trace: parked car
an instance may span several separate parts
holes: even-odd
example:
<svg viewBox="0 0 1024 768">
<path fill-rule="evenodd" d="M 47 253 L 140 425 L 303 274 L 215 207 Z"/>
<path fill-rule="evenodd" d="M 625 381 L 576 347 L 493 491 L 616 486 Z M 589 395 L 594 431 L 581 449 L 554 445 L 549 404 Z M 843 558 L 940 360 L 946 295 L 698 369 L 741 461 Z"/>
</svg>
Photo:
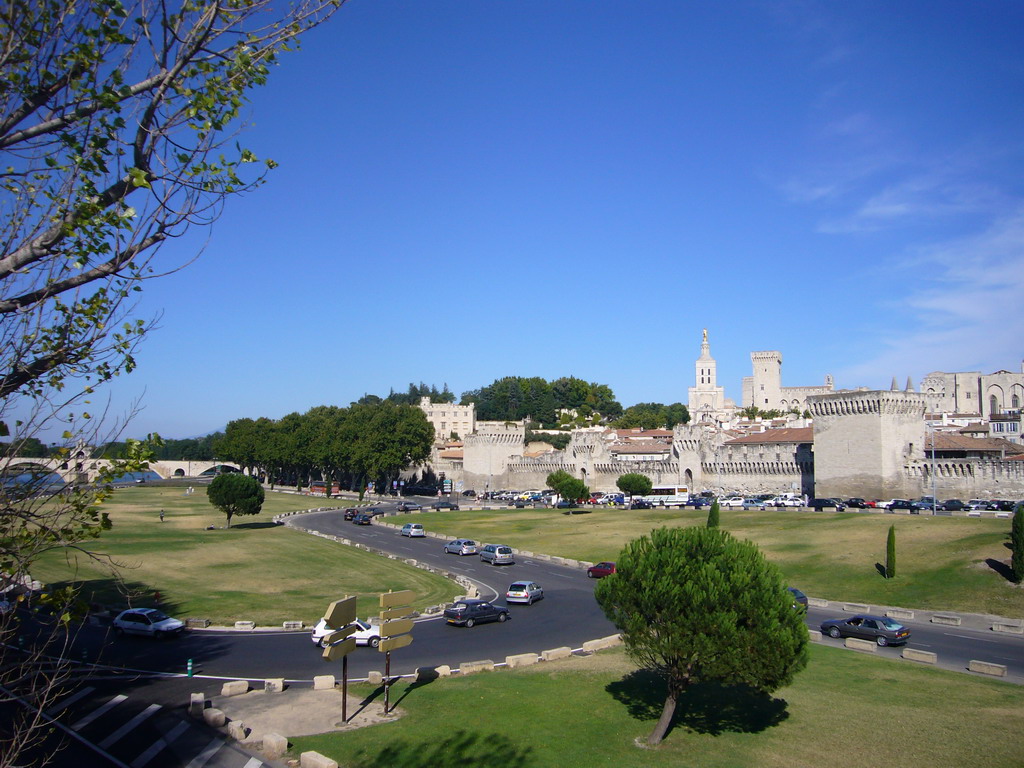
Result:
<svg viewBox="0 0 1024 768">
<path fill-rule="evenodd" d="M 810 501 L 809 506 L 817 511 L 821 511 L 827 508 L 834 508 L 838 511 L 842 511 L 846 509 L 846 504 L 837 498 L 816 498 Z"/>
<path fill-rule="evenodd" d="M 808 608 L 808 599 L 805 593 L 798 589 L 791 587 L 787 587 L 788 591 L 793 595 L 793 608 L 806 613 Z"/>
<path fill-rule="evenodd" d="M 352 520 L 353 523 L 357 525 L 372 525 L 372 515 L 365 513 L 357 513 Z"/>
<path fill-rule="evenodd" d="M 744 498 L 741 505 L 744 510 L 757 509 L 765 510 L 765 502 L 756 498 L 751 498 Z"/>
<path fill-rule="evenodd" d="M 860 509 L 864 509 L 868 507 L 868 503 L 864 498 L 850 498 L 846 500 L 846 506 L 850 508 Z"/>
<path fill-rule="evenodd" d="M 544 592 L 542 588 L 534 582 L 526 581 L 518 581 L 511 584 L 506 592 L 506 603 L 524 603 L 531 606 L 533 602 L 544 598 Z"/>
<path fill-rule="evenodd" d="M 890 618 L 863 614 L 859 614 L 849 618 L 842 618 L 825 621 L 820 626 L 821 632 L 835 638 L 853 637 L 862 639 L 873 640 L 880 646 L 903 644 L 907 642 L 910 636 L 910 632 L 905 626 Z"/>
<path fill-rule="evenodd" d="M 616 572 L 616 566 L 615 562 L 607 561 L 606 561 L 595 564 L 587 569 L 587 576 L 590 578 L 603 578 Z"/>
<path fill-rule="evenodd" d="M 1010 500 L 994 500 L 989 503 L 987 509 L 990 511 L 1013 511 L 1015 507 L 1015 502 Z"/>
<path fill-rule="evenodd" d="M 531 506 L 531 502 L 530 502 L 525 499 L 519 498 L 518 499 L 512 500 L 508 502 L 508 506 L 520 509 L 525 508 L 528 506 Z"/>
<path fill-rule="evenodd" d="M 409 537 L 425 537 L 425 531 L 422 524 L 414 523 L 406 523 L 401 530 L 401 535 Z"/>
<path fill-rule="evenodd" d="M 698 496 L 697 497 L 693 497 L 686 502 L 684 506 L 693 508 L 696 510 L 706 507 L 710 507 L 714 500 L 713 498 Z"/>
<path fill-rule="evenodd" d="M 514 564 L 514 554 L 512 549 L 506 545 L 487 544 L 479 550 L 480 559 L 493 565 L 506 564 Z"/>
<path fill-rule="evenodd" d="M 768 506 L 781 507 L 799 507 L 803 506 L 803 501 L 798 497 L 791 495 L 783 495 L 772 498 L 767 504 Z"/>
<path fill-rule="evenodd" d="M 962 511 L 967 507 L 960 499 L 950 499 L 943 502 L 942 503 L 940 508 L 946 511 Z"/>
<path fill-rule="evenodd" d="M 422 510 L 422 505 L 414 502 L 402 501 L 397 506 L 397 510 L 401 512 L 406 512 L 417 511 Z"/>
<path fill-rule="evenodd" d="M 719 505 L 724 508 L 741 507 L 744 500 L 742 496 L 730 496 L 720 500 Z"/>
<path fill-rule="evenodd" d="M 572 502 L 563 499 L 560 500 L 554 505 L 556 509 L 566 509 L 573 508 L 577 505 Z"/>
<path fill-rule="evenodd" d="M 114 631 L 118 634 L 136 634 L 159 638 L 181 633 L 186 625 L 182 621 L 170 617 L 158 609 L 152 608 L 134 608 L 125 610 L 118 614 L 113 621 Z"/>
<path fill-rule="evenodd" d="M 435 510 L 449 509 L 452 510 L 459 510 L 459 504 L 450 501 L 440 500 L 431 504 L 431 508 Z"/>
<path fill-rule="evenodd" d="M 462 496 L 469 498 L 476 498 L 477 493 L 474 489 L 470 489 L 462 491 Z"/>
<path fill-rule="evenodd" d="M 886 511 L 891 512 L 898 510 L 906 510 L 912 513 L 919 513 L 920 507 L 914 502 L 904 499 L 892 499 L 884 505 Z"/>
<path fill-rule="evenodd" d="M 503 622 L 510 618 L 509 608 L 502 606 L 498 606 L 482 600 L 467 598 L 456 602 L 444 611 L 444 616 L 447 624 L 460 625 L 470 628 L 476 624 L 491 621 Z"/>
<path fill-rule="evenodd" d="M 444 548 L 445 554 L 470 555 L 478 553 L 478 547 L 475 541 L 470 539 L 457 539 L 447 543 Z"/>
<path fill-rule="evenodd" d="M 654 504 L 644 499 L 634 499 L 630 505 L 630 509 L 652 509 Z"/>
<path fill-rule="evenodd" d="M 380 641 L 380 630 L 378 626 L 357 619 L 354 623 L 357 627 L 356 631 L 347 636 L 355 638 L 357 646 L 361 645 L 376 648 Z M 327 647 L 327 637 L 336 630 L 327 627 L 325 619 L 321 619 L 311 631 L 311 639 L 313 643 L 322 647 Z"/>
<path fill-rule="evenodd" d="M 967 509 L 972 511 L 977 510 L 984 510 L 987 506 L 989 500 L 975 499 L 970 499 L 966 506 Z"/>
</svg>

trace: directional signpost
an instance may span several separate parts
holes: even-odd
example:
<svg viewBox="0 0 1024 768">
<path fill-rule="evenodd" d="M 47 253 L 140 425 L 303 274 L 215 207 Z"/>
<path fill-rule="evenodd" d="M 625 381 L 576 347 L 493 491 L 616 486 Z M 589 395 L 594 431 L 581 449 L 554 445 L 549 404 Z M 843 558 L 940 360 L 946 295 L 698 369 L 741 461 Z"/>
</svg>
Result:
<svg viewBox="0 0 1024 768">
<path fill-rule="evenodd" d="M 322 657 L 328 661 L 335 661 L 341 657 L 343 666 L 342 676 L 343 686 L 342 712 L 343 722 L 347 722 L 347 692 L 348 670 L 348 654 L 356 649 L 356 641 L 354 637 L 349 637 L 357 628 L 354 623 L 356 618 L 356 596 L 346 596 L 345 598 L 332 602 L 325 613 L 324 620 L 328 627 L 334 631 L 326 637 L 326 644 Z"/>
<path fill-rule="evenodd" d="M 381 622 L 381 640 L 377 650 L 385 653 L 385 686 L 384 715 L 389 714 L 389 695 L 391 683 L 390 668 L 390 651 L 410 645 L 413 639 L 410 633 L 414 624 L 412 619 L 400 618 L 409 614 L 414 594 L 411 590 L 400 590 L 402 591 L 380 594 Z"/>
</svg>

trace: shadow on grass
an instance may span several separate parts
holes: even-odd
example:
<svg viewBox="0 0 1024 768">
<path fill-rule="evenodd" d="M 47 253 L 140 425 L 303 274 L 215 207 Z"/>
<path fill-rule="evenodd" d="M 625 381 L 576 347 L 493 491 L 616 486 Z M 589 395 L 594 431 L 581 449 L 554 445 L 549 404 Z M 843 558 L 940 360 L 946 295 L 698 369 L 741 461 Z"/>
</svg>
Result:
<svg viewBox="0 0 1024 768">
<path fill-rule="evenodd" d="M 1010 566 L 1005 562 L 991 558 L 987 558 L 985 562 L 988 567 L 994 571 L 1000 576 L 1008 581 L 1013 581 L 1013 575 Z"/>
<path fill-rule="evenodd" d="M 270 521 L 272 522 L 257 522 L 236 524 L 232 524 L 231 530 L 246 530 L 274 528 L 279 526 L 276 522 Z"/>
<path fill-rule="evenodd" d="M 460 768 L 483 761 L 489 764 L 499 765 L 503 768 L 525 768 L 536 765 L 533 749 L 529 747 L 519 747 L 503 735 L 455 731 L 440 739 L 427 742 L 416 742 L 399 739 L 393 740 L 386 746 L 375 752 L 361 751 L 356 755 L 355 766 L 387 766 L 391 768 Z"/>
<path fill-rule="evenodd" d="M 789 717 L 786 700 L 777 698 L 744 685 L 726 685 L 714 682 L 692 684 L 679 699 L 669 733 L 676 727 L 703 734 L 718 735 L 728 732 L 745 733 L 756 733 L 778 725 Z M 655 721 L 661 716 L 666 694 L 666 683 L 662 674 L 649 670 L 639 670 L 627 675 L 621 680 L 609 684 L 606 689 L 616 700 L 625 705 L 630 716 L 640 721 Z"/>
<path fill-rule="evenodd" d="M 393 706 L 398 706 L 412 692 L 417 689 L 428 685 L 438 679 L 439 675 L 435 669 L 431 668 L 421 670 L 416 681 L 408 685 L 399 698 L 393 702 Z"/>
<path fill-rule="evenodd" d="M 571 508 L 564 511 L 563 514 L 568 515 L 585 514 L 589 514 L 593 511 L 588 508 Z"/>
</svg>

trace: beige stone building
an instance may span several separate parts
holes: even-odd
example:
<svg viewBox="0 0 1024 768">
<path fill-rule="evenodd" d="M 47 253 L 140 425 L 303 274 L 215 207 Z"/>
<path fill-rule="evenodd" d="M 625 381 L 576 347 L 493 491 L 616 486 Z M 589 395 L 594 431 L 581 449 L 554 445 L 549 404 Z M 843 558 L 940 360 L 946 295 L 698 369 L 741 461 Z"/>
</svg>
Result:
<svg viewBox="0 0 1024 768">
<path fill-rule="evenodd" d="M 759 351 L 750 353 L 753 376 L 742 378 L 742 397 L 743 407 L 755 406 L 762 411 L 773 410 L 786 411 L 793 409 L 802 412 L 808 409 L 808 398 L 813 395 L 824 394 L 834 391 L 834 380 L 830 374 L 826 374 L 824 384 L 820 386 L 812 386 L 786 387 L 782 386 L 782 353 L 777 351 Z"/>
<path fill-rule="evenodd" d="M 704 328 L 700 354 L 695 363 L 695 378 L 694 385 L 688 389 L 688 407 L 691 417 L 691 421 L 712 424 L 723 424 L 732 418 L 736 409 L 734 401 L 726 398 L 724 388 L 717 383 L 717 361 L 711 356 L 707 329 Z"/>
<path fill-rule="evenodd" d="M 433 425 L 436 443 L 442 444 L 451 438 L 453 434 L 463 438 L 476 430 L 475 404 L 459 405 L 452 403 L 432 403 L 429 397 L 422 397 L 418 407 L 424 411 L 428 421 Z"/>
</svg>

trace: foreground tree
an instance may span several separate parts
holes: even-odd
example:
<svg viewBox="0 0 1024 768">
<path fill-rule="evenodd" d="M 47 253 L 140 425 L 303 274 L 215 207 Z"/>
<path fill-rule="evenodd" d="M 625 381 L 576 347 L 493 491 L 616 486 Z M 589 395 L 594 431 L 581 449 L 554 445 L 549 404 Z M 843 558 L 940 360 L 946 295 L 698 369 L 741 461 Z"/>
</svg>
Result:
<svg viewBox="0 0 1024 768">
<path fill-rule="evenodd" d="M 226 514 L 229 529 L 234 515 L 254 515 L 260 512 L 265 499 L 265 493 L 263 488 L 256 478 L 238 473 L 217 475 L 207 488 L 207 495 L 210 503 Z"/>
<path fill-rule="evenodd" d="M 753 543 L 737 540 L 721 529 L 696 526 L 683 529 L 659 529 L 628 544 L 617 558 L 616 573 L 599 581 L 594 594 L 607 617 L 621 630 L 627 654 L 641 667 L 659 671 L 666 679 L 667 693 L 660 719 L 648 739 L 648 744 L 658 745 L 669 728 L 679 699 L 693 683 L 707 681 L 746 685 L 766 693 L 788 684 L 807 663 L 807 631 L 775 566 L 768 562 Z"/>
<path fill-rule="evenodd" d="M 1021 583 L 1024 579 L 1024 501 L 1016 505 L 1012 519 L 1011 528 L 1011 578 L 1014 583 Z"/>
<path fill-rule="evenodd" d="M 622 475 L 617 479 L 616 484 L 617 488 L 624 493 L 629 495 L 631 501 L 633 495 L 645 496 L 651 493 L 653 484 L 649 477 L 640 473 L 627 473 Z"/>
<path fill-rule="evenodd" d="M 720 524 L 720 506 L 718 501 L 716 498 L 712 503 L 710 507 L 706 525 L 709 528 L 717 528 Z"/>
</svg>

